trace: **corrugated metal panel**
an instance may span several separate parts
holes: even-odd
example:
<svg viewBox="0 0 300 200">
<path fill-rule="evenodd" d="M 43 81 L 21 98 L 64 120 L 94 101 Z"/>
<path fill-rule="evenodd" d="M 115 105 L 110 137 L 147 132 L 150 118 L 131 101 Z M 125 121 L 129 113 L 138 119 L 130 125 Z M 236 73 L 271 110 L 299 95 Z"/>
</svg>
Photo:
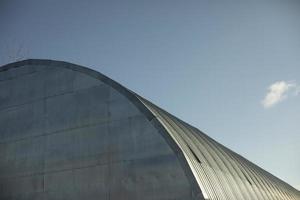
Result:
<svg viewBox="0 0 300 200">
<path fill-rule="evenodd" d="M 196 181 L 198 184 L 197 190 L 193 191 L 197 197 L 202 198 L 198 196 L 199 191 L 199 187 L 205 199 L 217 200 L 242 200 L 247 199 L 251 200 L 270 199 L 296 200 L 300 200 L 300 192 L 249 161 L 231 150 L 220 144 L 197 129 L 166 112 L 107 77 L 99 73 L 83 67 L 63 62 L 47 60 L 28 60 L 10 64 L 2 68 L 3 72 L 8 69 L 31 64 L 63 67 L 88 74 L 90 76 L 100 80 L 109 85 L 125 96 L 151 121 L 156 125 L 158 129 L 164 129 L 161 134 L 166 135 L 165 139 L 169 142 L 179 159 L 190 177 L 191 183 L 194 187 Z"/>
<path fill-rule="evenodd" d="M 300 200 L 300 192 L 295 189 L 281 180 L 272 175 L 231 150 L 220 144 L 197 129 L 170 114 L 148 101 L 137 95 L 140 100 L 153 114 L 161 123 L 167 132 L 180 148 L 188 162 L 202 192 L 205 199 L 218 200 L 231 200 L 235 199 L 240 200 L 262 200 L 260 199 L 272 200 L 276 199 L 281 200 Z"/>
</svg>

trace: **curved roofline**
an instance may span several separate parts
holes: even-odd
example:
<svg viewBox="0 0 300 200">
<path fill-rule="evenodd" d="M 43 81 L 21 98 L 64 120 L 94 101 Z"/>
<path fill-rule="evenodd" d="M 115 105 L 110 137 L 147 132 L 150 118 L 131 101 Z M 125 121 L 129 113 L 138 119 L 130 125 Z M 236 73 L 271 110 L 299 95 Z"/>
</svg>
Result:
<svg viewBox="0 0 300 200">
<path fill-rule="evenodd" d="M 97 79 L 107 84 L 119 92 L 123 95 L 132 103 L 138 108 L 140 112 L 144 114 L 149 121 L 157 130 L 165 140 L 171 148 L 178 159 L 190 183 L 192 190 L 195 193 L 191 196 L 196 199 L 204 199 L 202 192 L 195 178 L 186 158 L 185 157 L 183 152 L 169 134 L 168 132 L 158 119 L 155 116 L 139 99 L 137 94 L 115 81 L 111 79 L 103 74 L 95 70 L 86 67 L 71 63 L 63 61 L 52 60 L 46 59 L 27 59 L 7 64 L 0 67 L 0 72 L 9 70 L 9 69 L 21 67 L 27 65 L 43 65 L 57 67 L 61 67 L 65 68 L 82 73 Z"/>
</svg>

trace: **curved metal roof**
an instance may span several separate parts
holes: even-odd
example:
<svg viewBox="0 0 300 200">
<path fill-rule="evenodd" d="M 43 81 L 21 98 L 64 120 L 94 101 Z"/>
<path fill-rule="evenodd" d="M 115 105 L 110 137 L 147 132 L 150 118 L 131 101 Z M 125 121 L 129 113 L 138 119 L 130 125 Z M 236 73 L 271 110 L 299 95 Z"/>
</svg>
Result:
<svg viewBox="0 0 300 200">
<path fill-rule="evenodd" d="M 189 179 L 200 199 L 226 199 L 230 200 L 235 199 L 239 200 L 246 199 L 269 199 L 300 200 L 300 192 L 286 183 L 257 166 L 241 156 L 222 145 L 194 127 L 173 116 L 150 102 L 105 76 L 97 72 L 87 68 L 65 62 L 48 60 L 38 60 L 34 59 L 17 62 L 0 67 L 0 71 L 4 71 L 10 68 L 18 67 L 26 65 L 43 65 L 64 67 L 87 74 L 102 81 L 116 89 L 125 96 L 138 108 L 158 130 L 172 148 L 178 157 Z"/>
<path fill-rule="evenodd" d="M 281 180 L 234 152 L 217 142 L 196 128 L 184 122 L 146 100 L 140 97 L 140 99 L 158 119 L 181 149 L 186 158 L 201 189 L 204 199 L 281 199 L 288 200 L 293 199 L 295 200 L 300 199 L 300 192 Z"/>
</svg>

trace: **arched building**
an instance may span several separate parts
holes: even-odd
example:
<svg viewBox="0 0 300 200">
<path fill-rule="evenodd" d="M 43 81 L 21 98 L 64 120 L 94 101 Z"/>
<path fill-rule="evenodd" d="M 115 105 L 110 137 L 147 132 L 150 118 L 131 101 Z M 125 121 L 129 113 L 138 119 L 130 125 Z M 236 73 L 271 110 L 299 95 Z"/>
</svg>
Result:
<svg viewBox="0 0 300 200">
<path fill-rule="evenodd" d="M 200 200 L 204 199 L 219 200 L 300 200 L 300 192 L 284 182 L 214 140 L 194 127 L 184 122 L 100 73 L 87 68 L 65 62 L 46 60 L 27 60 L 6 65 L 0 68 L 0 200 L 7 200 L 116 200 Z"/>
</svg>

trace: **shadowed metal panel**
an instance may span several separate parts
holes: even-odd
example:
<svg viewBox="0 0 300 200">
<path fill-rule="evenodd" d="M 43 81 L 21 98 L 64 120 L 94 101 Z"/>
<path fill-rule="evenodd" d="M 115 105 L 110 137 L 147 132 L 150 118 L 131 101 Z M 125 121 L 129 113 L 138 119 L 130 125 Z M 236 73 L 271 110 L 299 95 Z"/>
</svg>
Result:
<svg viewBox="0 0 300 200">
<path fill-rule="evenodd" d="M 0 68 L 0 200 L 69 200 L 94 200 L 99 199 L 116 200 L 120 199 L 129 200 L 149 199 L 166 200 L 174 199 L 183 200 L 193 200 L 197 191 L 186 174 L 188 169 L 184 169 L 181 165 L 176 151 L 173 151 L 154 125 L 134 102 L 134 96 L 127 90 L 108 78 L 94 71 L 68 63 L 42 60 L 27 60 Z"/>
</svg>

